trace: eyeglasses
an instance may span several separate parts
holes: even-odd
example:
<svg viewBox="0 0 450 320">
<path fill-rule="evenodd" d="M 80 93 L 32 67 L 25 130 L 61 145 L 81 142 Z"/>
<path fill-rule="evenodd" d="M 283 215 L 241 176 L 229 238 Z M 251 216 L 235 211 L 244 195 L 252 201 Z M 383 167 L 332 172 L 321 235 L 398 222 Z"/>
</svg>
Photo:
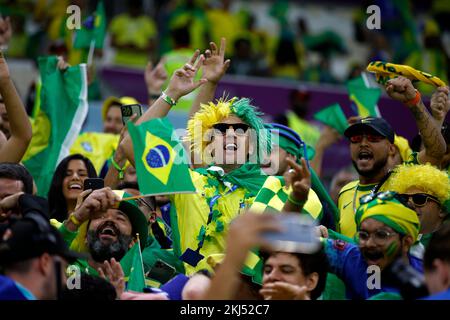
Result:
<svg viewBox="0 0 450 320">
<path fill-rule="evenodd" d="M 350 137 L 350 142 L 353 143 L 360 143 L 363 139 L 364 135 L 368 141 L 374 143 L 382 141 L 385 137 L 380 135 L 374 134 L 358 134 Z"/>
<path fill-rule="evenodd" d="M 360 197 L 360 205 L 362 205 L 366 204 L 375 199 L 385 200 L 389 200 L 396 199 L 400 201 L 404 204 L 408 202 L 403 200 L 405 199 L 399 197 L 399 196 L 400 195 L 395 192 L 391 191 L 383 191 L 385 192 L 381 192 L 373 194 L 371 193 Z"/>
<path fill-rule="evenodd" d="M 402 198 L 403 201 L 408 203 L 411 199 L 414 206 L 419 207 L 425 206 L 427 203 L 428 199 L 435 202 L 440 205 L 440 201 L 435 197 L 431 195 L 423 193 L 419 193 L 415 194 L 400 194 L 396 195 L 401 198 Z"/>
<path fill-rule="evenodd" d="M 380 245 L 381 245 L 385 244 L 388 239 L 393 236 L 397 234 L 398 233 L 393 232 L 389 232 L 385 230 L 381 229 L 379 229 L 374 232 L 370 233 L 364 230 L 361 230 L 357 232 L 358 237 L 360 242 L 367 242 L 373 235 L 373 240 L 375 244 Z"/>
<path fill-rule="evenodd" d="M 227 124 L 229 123 L 220 123 L 213 125 L 213 128 L 218 131 L 223 135 L 226 134 L 227 130 L 231 127 L 232 127 L 235 133 L 238 134 L 245 134 L 249 128 L 250 127 L 246 124 L 242 123 Z"/>
<path fill-rule="evenodd" d="M 151 211 L 155 211 L 156 209 L 156 201 L 154 197 L 150 197 L 146 198 L 150 201 L 148 201 L 144 198 L 139 198 L 135 200 L 137 204 L 143 206 L 147 206 Z"/>
</svg>

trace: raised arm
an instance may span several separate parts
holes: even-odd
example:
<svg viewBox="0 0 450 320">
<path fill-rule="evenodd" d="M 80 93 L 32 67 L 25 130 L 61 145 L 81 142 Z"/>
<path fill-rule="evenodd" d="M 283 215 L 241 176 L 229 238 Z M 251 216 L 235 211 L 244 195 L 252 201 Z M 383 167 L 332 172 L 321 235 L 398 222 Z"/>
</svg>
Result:
<svg viewBox="0 0 450 320">
<path fill-rule="evenodd" d="M 303 157 L 301 160 L 301 166 L 292 160 L 287 158 L 288 163 L 291 168 L 284 176 L 286 182 L 286 186 L 291 186 L 292 190 L 289 195 L 287 200 L 283 208 L 283 212 L 301 212 L 308 198 L 309 191 L 311 187 L 311 175 L 307 165 L 306 161 Z"/>
<path fill-rule="evenodd" d="M 10 126 L 10 137 L 0 150 L 0 162 L 12 162 L 17 163 L 21 160 L 27 149 L 32 137 L 32 128 L 26 112 L 21 100 L 10 77 L 10 73 L 2 52 L 0 50 L 0 94 L 3 99 L 7 113 Z"/>
<path fill-rule="evenodd" d="M 442 126 L 445 120 L 447 114 L 450 109 L 450 99 L 448 98 L 449 92 L 449 87 L 440 87 L 433 93 L 430 104 L 431 113 L 433 117 L 436 121 L 439 127 L 443 127 Z"/>
<path fill-rule="evenodd" d="M 198 49 L 188 62 L 181 68 L 176 70 L 172 76 L 167 88 L 165 92 L 166 98 L 159 97 L 142 116 L 138 119 L 136 123 L 139 124 L 155 118 L 163 118 L 169 113 L 170 109 L 173 105 L 171 101 L 175 102 L 180 98 L 190 93 L 203 84 L 207 82 L 207 80 L 203 78 L 198 81 L 193 80 L 195 76 L 203 64 L 204 56 L 200 54 Z M 126 134 L 123 140 L 119 145 L 125 155 L 133 166 L 135 165 L 132 142 L 129 134 Z"/>
<path fill-rule="evenodd" d="M 434 165 L 439 165 L 442 157 L 446 151 L 446 145 L 440 129 L 437 123 L 432 117 L 423 103 L 419 92 L 415 89 L 410 80 L 404 77 L 399 77 L 389 81 L 386 86 L 386 90 L 390 97 L 405 104 L 411 111 L 415 119 L 425 147 L 418 155 L 418 159 L 420 163 L 426 163 L 428 162 Z"/>
<path fill-rule="evenodd" d="M 230 61 L 229 59 L 225 61 L 226 39 L 222 37 L 219 50 L 214 42 L 210 42 L 210 50 L 206 50 L 204 54 L 206 59 L 203 62 L 203 78 L 208 79 L 207 83 L 201 87 L 199 92 L 194 101 L 189 113 L 189 119 L 200 109 L 200 104 L 211 102 L 214 98 L 218 83 L 223 76 L 230 65 Z"/>
<path fill-rule="evenodd" d="M 309 162 L 319 178 L 321 176 L 321 172 L 324 154 L 327 149 L 341 138 L 340 134 L 334 129 L 326 125 L 321 133 L 320 137 L 316 145 L 314 158 Z"/>
</svg>

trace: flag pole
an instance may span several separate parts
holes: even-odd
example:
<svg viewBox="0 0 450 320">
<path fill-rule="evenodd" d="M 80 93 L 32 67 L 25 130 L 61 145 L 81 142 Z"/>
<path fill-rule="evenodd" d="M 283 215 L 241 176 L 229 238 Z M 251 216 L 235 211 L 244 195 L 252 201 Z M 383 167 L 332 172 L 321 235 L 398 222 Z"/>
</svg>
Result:
<svg viewBox="0 0 450 320">
<path fill-rule="evenodd" d="M 96 39 L 95 38 L 91 40 L 89 50 L 87 62 L 88 67 L 89 66 L 91 65 L 93 60 L 93 56 L 95 48 Z"/>
<path fill-rule="evenodd" d="M 142 253 L 140 244 L 140 240 L 139 233 L 136 233 L 137 240 L 138 244 L 138 248 L 139 252 L 141 265 L 142 267 L 141 269 L 143 273 L 144 284 L 144 288 L 143 289 L 145 288 L 145 275 L 143 261 Z"/>
</svg>

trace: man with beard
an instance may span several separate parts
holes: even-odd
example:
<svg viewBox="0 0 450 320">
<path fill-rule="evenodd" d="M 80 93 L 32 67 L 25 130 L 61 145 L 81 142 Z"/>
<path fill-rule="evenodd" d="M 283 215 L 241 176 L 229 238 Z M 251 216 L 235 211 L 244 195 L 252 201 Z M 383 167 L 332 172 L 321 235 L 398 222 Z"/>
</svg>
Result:
<svg viewBox="0 0 450 320">
<path fill-rule="evenodd" d="M 359 205 L 359 198 L 368 193 L 378 185 L 378 189 L 384 190 L 383 183 L 387 179 L 389 170 L 393 168 L 390 160 L 394 157 L 396 150 L 394 145 L 395 135 L 393 130 L 387 121 L 381 118 L 369 117 L 358 120 L 345 130 L 344 134 L 350 141 L 350 151 L 353 165 L 359 174 L 359 180 L 350 183 L 343 187 L 339 194 L 338 207 L 340 215 L 338 231 L 349 237 L 353 237 L 356 231 L 354 216 Z M 417 155 L 418 163 L 430 163 L 434 165 L 439 165 L 442 157 L 446 151 L 446 144 L 437 124 L 429 113 L 421 100 L 420 93 L 413 86 L 410 80 L 403 77 L 399 77 L 389 81 L 386 87 L 386 91 L 392 98 L 405 104 L 410 109 L 414 116 L 420 133 L 423 138 L 425 148 Z"/>
<path fill-rule="evenodd" d="M 81 237 L 84 241 L 90 255 L 89 260 L 79 260 L 75 263 L 80 267 L 82 271 L 92 275 L 98 275 L 98 268 L 103 270 L 105 261 L 109 261 L 113 258 L 119 262 L 133 245 L 136 240 L 136 234 L 139 234 L 141 248 L 144 248 L 147 242 L 147 222 L 145 217 L 138 207 L 130 201 L 120 201 L 120 197 L 109 188 L 104 188 L 93 191 L 63 224 L 59 229 L 64 236 L 66 242 L 70 243 L 77 238 L 79 242 Z"/>
<path fill-rule="evenodd" d="M 416 213 L 398 200 L 396 192 L 384 192 L 373 195 L 367 195 L 361 199 L 361 204 L 356 213 L 357 235 L 358 245 L 352 244 L 339 240 L 325 239 L 325 249 L 330 265 L 331 271 L 343 280 L 347 289 L 347 299 L 365 299 L 383 296 L 399 297 L 399 289 L 383 276 L 383 271 L 387 270 L 393 262 L 399 258 L 419 272 L 423 272 L 421 260 L 409 254 L 410 248 L 417 239 L 420 226 L 419 220 Z"/>
</svg>

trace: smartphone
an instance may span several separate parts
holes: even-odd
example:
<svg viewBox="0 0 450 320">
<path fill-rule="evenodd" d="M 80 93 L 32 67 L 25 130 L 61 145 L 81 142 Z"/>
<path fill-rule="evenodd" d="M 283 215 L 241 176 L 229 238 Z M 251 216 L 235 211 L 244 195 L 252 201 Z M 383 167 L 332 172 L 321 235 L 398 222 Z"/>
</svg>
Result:
<svg viewBox="0 0 450 320">
<path fill-rule="evenodd" d="M 143 113 L 143 109 L 141 105 L 139 104 L 131 104 L 129 105 L 125 105 L 121 106 L 122 121 L 124 125 L 126 124 L 133 114 L 136 114 L 138 119 Z"/>
<path fill-rule="evenodd" d="M 162 282 L 160 283 L 164 283 L 170 280 L 176 274 L 176 270 L 174 267 L 159 259 L 155 262 L 155 264 L 154 265 L 146 275 L 146 276 L 150 278 Z"/>
<path fill-rule="evenodd" d="M 320 239 L 316 232 L 317 222 L 308 215 L 295 213 L 276 213 L 275 216 L 282 228 L 282 231 L 278 232 L 267 232 L 263 234 L 264 239 L 272 245 L 275 251 L 310 254 L 317 252 L 321 247 Z"/>
<path fill-rule="evenodd" d="M 84 180 L 84 190 L 86 190 L 90 189 L 95 190 L 104 188 L 104 180 L 100 178 L 88 178 Z"/>
</svg>

